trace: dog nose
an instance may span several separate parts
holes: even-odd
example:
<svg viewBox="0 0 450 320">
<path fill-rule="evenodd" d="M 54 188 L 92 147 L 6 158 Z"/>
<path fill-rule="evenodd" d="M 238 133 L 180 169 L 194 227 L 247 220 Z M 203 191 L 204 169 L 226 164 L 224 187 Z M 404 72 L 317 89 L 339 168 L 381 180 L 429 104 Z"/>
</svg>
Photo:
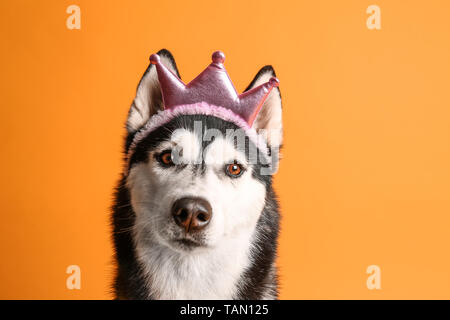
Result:
<svg viewBox="0 0 450 320">
<path fill-rule="evenodd" d="M 196 197 L 187 197 L 176 200 L 173 205 L 172 210 L 172 215 L 176 223 L 186 231 L 186 233 L 190 232 L 191 233 L 201 230 L 207 226 L 211 219 L 212 215 L 212 210 L 211 206 L 208 201 L 202 198 Z"/>
</svg>

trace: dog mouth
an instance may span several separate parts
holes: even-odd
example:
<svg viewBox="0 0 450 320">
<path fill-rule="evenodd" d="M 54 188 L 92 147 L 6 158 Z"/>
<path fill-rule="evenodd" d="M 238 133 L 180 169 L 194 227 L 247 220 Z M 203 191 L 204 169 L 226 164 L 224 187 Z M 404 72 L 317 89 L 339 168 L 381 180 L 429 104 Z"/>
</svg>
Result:
<svg viewBox="0 0 450 320">
<path fill-rule="evenodd" d="M 172 241 L 183 248 L 192 249 L 197 247 L 201 247 L 204 246 L 200 243 L 196 241 L 186 238 L 179 238 L 181 239 L 176 239 Z"/>
</svg>

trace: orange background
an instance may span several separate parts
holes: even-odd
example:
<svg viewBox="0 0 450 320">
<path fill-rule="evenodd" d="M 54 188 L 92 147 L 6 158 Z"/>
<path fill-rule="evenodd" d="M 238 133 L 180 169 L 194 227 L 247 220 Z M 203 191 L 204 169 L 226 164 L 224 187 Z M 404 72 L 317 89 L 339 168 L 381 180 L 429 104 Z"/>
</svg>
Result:
<svg viewBox="0 0 450 320">
<path fill-rule="evenodd" d="M 276 179 L 276 188 L 280 197 L 283 217 L 279 256 L 282 299 L 323 298 L 450 298 L 450 42 L 449 1 L 178 1 L 25 1 L 9 0 L 0 2 L 1 64 L 1 130 L 0 186 L 1 204 L 0 245 L 2 259 L 0 265 L 0 298 L 76 299 L 110 298 L 109 287 L 112 277 L 112 250 L 108 221 L 113 188 L 120 175 L 124 122 L 138 82 L 148 63 L 148 55 L 162 48 L 172 50 L 184 80 L 190 80 L 208 64 L 211 52 L 220 48 L 227 54 L 226 67 L 238 90 L 243 90 L 262 65 L 273 64 L 280 79 L 284 105 L 285 142 L 281 167 Z M 66 267 L 72 264 L 80 265 L 82 273 L 82 290 L 66 290 Z M 81 30 L 68 30 L 66 9 L 71 3 L 81 6 Z M 368 30 L 366 8 L 373 3 L 381 7 L 381 30 Z M 366 268 L 373 263 L 381 268 L 381 290 L 368 290 Z"/>
</svg>

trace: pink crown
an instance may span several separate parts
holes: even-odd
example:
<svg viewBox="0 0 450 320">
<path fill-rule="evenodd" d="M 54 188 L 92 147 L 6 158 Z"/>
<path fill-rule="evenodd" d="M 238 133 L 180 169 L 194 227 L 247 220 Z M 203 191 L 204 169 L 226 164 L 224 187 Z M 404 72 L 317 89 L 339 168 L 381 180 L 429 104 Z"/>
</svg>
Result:
<svg viewBox="0 0 450 320">
<path fill-rule="evenodd" d="M 239 116 L 248 123 L 251 127 L 265 100 L 268 96 L 273 87 L 278 87 L 279 81 L 276 77 L 271 77 L 269 81 L 239 95 L 233 85 L 223 65 L 226 56 L 220 51 L 215 51 L 212 56 L 212 63 L 201 73 L 196 78 L 186 85 L 172 72 L 163 65 L 160 61 L 160 57 L 156 54 L 150 55 L 150 60 L 156 67 L 161 88 L 164 106 L 165 109 L 170 109 L 179 105 L 203 102 L 228 109 Z"/>
</svg>

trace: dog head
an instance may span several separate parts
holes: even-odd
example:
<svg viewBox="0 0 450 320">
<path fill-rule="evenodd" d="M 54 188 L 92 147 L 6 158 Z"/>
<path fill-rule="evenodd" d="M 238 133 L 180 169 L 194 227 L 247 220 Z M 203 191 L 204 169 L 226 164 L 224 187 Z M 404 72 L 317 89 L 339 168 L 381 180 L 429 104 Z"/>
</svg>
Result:
<svg viewBox="0 0 450 320">
<path fill-rule="evenodd" d="M 134 240 L 140 247 L 150 246 L 156 243 L 178 252 L 191 252 L 212 249 L 228 239 L 248 239 L 254 232 L 258 220 L 265 204 L 266 193 L 271 183 L 271 176 L 278 159 L 278 149 L 282 140 L 281 99 L 279 89 L 275 88 L 268 96 L 253 124 L 254 132 L 264 132 L 263 138 L 241 128 L 234 123 L 211 115 L 199 114 L 179 115 L 148 133 L 134 146 L 134 150 L 128 164 L 126 181 L 130 194 L 132 208 L 136 215 L 134 227 Z M 136 96 L 130 109 L 127 122 L 128 138 L 127 148 L 129 149 L 134 136 L 140 133 L 145 124 L 163 108 L 163 103 L 157 75 L 154 65 L 150 65 L 139 83 Z M 246 90 L 253 88 L 266 81 L 275 74 L 271 66 L 266 66 L 260 70 Z M 163 50 L 158 53 L 164 65 L 179 76 L 174 59 L 168 51 Z"/>
</svg>

